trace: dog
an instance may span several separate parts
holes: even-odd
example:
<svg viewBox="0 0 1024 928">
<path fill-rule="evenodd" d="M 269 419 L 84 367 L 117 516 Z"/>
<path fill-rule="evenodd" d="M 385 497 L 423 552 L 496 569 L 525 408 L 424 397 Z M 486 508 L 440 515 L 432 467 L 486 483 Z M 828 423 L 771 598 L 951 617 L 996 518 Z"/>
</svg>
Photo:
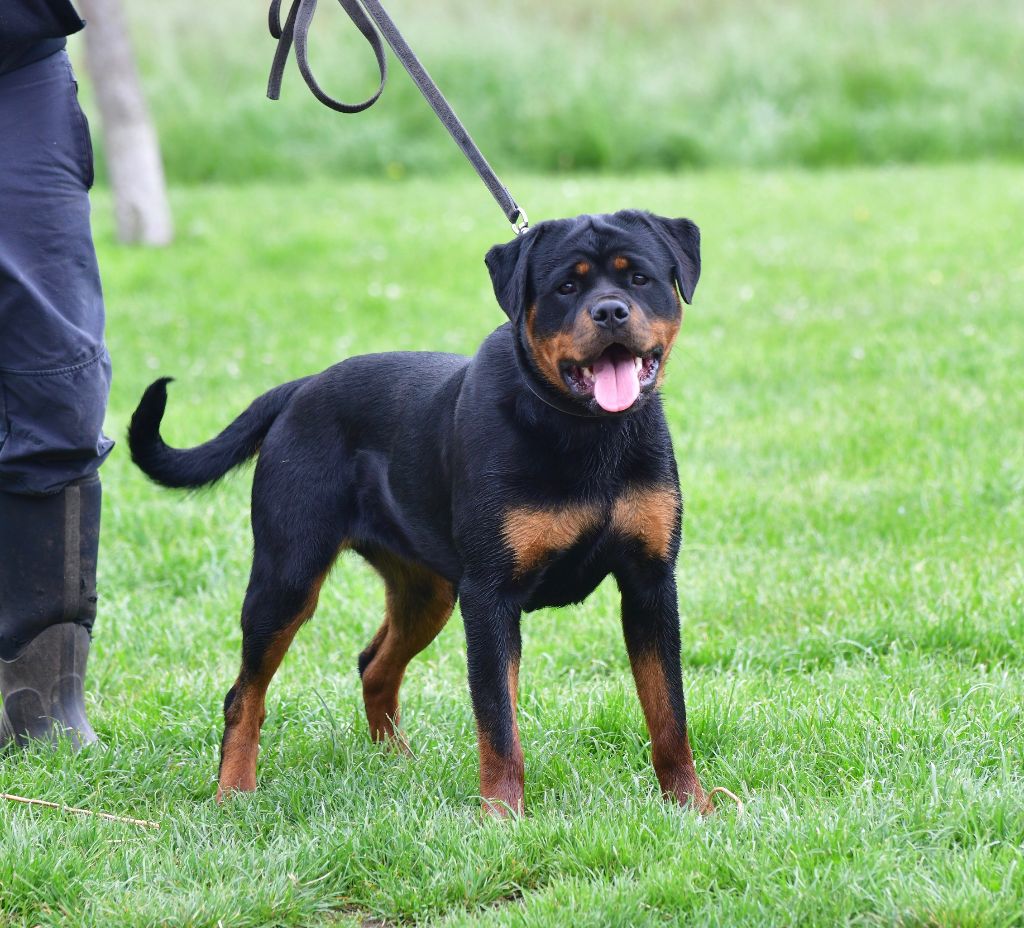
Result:
<svg viewBox="0 0 1024 928">
<path fill-rule="evenodd" d="M 257 752 L 268 686 L 300 626 L 313 615 L 322 583 L 341 551 L 351 549 L 368 561 L 385 581 L 385 620 L 357 661 L 371 737 L 399 742 L 399 690 L 408 662 L 439 634 L 459 600 L 466 632 L 469 683 L 477 730 L 483 812 L 500 816 L 524 811 L 524 764 L 516 717 L 522 612 L 582 602 L 609 573 L 620 587 L 625 642 L 651 740 L 653 765 L 663 794 L 702 812 L 709 810 L 689 744 L 682 682 L 675 564 L 680 542 L 682 502 L 672 444 L 658 392 L 683 317 L 683 301 L 690 303 L 700 272 L 700 232 L 693 222 L 633 210 L 542 222 L 512 241 L 491 248 L 485 258 L 497 301 L 510 320 L 487 337 L 474 357 L 424 351 L 355 356 L 316 374 L 278 386 L 258 398 L 218 436 L 192 449 L 171 449 L 159 435 L 170 377 L 147 388 L 129 426 L 131 458 L 151 479 L 167 487 L 192 488 L 210 484 L 257 454 L 252 491 L 253 564 L 241 614 L 243 636 L 241 670 L 226 696 L 217 796 L 255 789 Z"/>
</svg>

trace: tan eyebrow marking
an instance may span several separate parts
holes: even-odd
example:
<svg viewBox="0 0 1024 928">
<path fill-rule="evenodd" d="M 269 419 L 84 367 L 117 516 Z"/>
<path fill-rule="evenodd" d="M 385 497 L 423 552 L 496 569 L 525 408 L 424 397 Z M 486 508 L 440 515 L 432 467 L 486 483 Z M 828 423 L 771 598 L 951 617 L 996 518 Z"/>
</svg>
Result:
<svg viewBox="0 0 1024 928">
<path fill-rule="evenodd" d="M 575 266 L 576 273 L 583 276 L 589 273 L 591 269 L 590 263 L 585 261 L 580 261 Z"/>
<path fill-rule="evenodd" d="M 613 261 L 613 265 L 616 270 L 623 270 L 629 266 L 629 260 L 622 256 L 616 256 Z"/>
</svg>

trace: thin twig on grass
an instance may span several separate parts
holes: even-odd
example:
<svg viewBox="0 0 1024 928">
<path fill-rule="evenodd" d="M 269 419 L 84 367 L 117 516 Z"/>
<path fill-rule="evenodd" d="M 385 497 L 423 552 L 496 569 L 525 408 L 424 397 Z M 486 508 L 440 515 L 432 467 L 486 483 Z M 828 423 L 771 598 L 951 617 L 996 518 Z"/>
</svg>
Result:
<svg viewBox="0 0 1024 928">
<path fill-rule="evenodd" d="M 742 816 L 744 812 L 744 803 L 737 795 L 727 788 L 722 786 L 717 786 L 708 793 L 708 801 L 710 802 L 717 793 L 722 793 L 733 801 L 737 807 L 737 815 Z"/>
<path fill-rule="evenodd" d="M 0 798 L 9 801 L 55 809 L 65 812 L 104 818 L 108 820 L 132 824 L 144 827 L 159 828 L 161 824 L 157 822 L 116 815 L 109 813 L 77 808 L 33 798 L 22 797 L 6 793 L 0 793 Z"/>
</svg>

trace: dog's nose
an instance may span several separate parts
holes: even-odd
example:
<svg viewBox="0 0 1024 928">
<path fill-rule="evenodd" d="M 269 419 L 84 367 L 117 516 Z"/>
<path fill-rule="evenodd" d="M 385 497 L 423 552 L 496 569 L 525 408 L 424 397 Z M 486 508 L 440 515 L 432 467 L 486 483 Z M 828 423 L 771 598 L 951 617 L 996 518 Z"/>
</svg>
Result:
<svg viewBox="0 0 1024 928">
<path fill-rule="evenodd" d="M 600 327 L 613 330 L 623 325 L 628 321 L 630 314 L 630 307 L 623 301 L 616 298 L 606 298 L 598 301 L 590 308 L 589 312 L 594 322 Z"/>
</svg>

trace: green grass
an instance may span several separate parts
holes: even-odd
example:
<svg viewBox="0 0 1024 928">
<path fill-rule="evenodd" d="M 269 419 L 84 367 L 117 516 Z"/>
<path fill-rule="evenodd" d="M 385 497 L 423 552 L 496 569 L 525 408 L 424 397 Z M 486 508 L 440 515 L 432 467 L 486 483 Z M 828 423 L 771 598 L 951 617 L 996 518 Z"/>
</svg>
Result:
<svg viewBox="0 0 1024 928">
<path fill-rule="evenodd" d="M 429 3 L 392 0 L 386 6 L 498 171 L 635 171 L 689 166 L 810 165 L 1024 158 L 1024 5 L 1016 0 L 864 0 L 855 4 L 799 0 L 654 0 L 640 4 L 609 0 L 433 0 Z M 128 6 L 141 65 L 171 178 L 191 182 L 389 173 L 395 175 L 461 168 L 461 156 L 393 56 L 391 83 L 377 106 L 360 116 L 339 116 L 316 103 L 290 62 L 279 103 L 269 103 L 264 95 L 274 44 L 266 30 L 266 0 L 221 0 L 215 3 L 132 0 Z M 353 102 L 368 96 L 376 85 L 372 52 L 333 0 L 321 0 L 311 35 L 311 63 L 327 91 Z"/>
<path fill-rule="evenodd" d="M 238 666 L 237 614 L 248 567 L 247 472 L 212 491 L 184 497 L 148 484 L 129 464 L 123 440 L 106 466 L 100 613 L 88 688 L 91 716 L 105 746 L 76 758 L 42 749 L 0 760 L 2 790 L 161 822 L 158 832 L 0 802 L 0 925 L 330 925 L 334 924 L 529 925 L 1024 925 L 1024 567 L 1024 376 L 1023 174 L 1018 168 L 963 167 L 563 180 L 514 177 L 516 191 L 538 217 L 638 205 L 695 218 L 703 227 L 705 272 L 672 359 L 664 392 L 687 502 L 686 541 L 679 563 L 684 669 L 698 768 L 706 785 L 728 785 L 747 803 L 742 819 L 729 806 L 703 822 L 660 801 L 618 624 L 616 591 L 606 583 L 584 606 L 525 619 L 520 720 L 527 767 L 527 817 L 510 824 L 480 822 L 475 747 L 459 617 L 411 667 L 403 692 L 403 721 L 417 757 L 400 758 L 370 744 L 354 663 L 383 613 L 380 584 L 355 558 L 344 557 L 270 690 L 257 793 L 217 808 L 213 799 L 222 697 Z M 176 374 L 164 433 L 179 445 L 207 439 L 260 391 L 354 353 L 397 348 L 473 349 L 499 321 L 481 255 L 505 229 L 473 177 L 457 181 L 180 188 L 172 192 L 180 239 L 166 252 L 116 248 L 104 194 L 95 199 L 116 377 L 108 430 L 120 438 L 143 387 L 158 374 Z"/>
</svg>

